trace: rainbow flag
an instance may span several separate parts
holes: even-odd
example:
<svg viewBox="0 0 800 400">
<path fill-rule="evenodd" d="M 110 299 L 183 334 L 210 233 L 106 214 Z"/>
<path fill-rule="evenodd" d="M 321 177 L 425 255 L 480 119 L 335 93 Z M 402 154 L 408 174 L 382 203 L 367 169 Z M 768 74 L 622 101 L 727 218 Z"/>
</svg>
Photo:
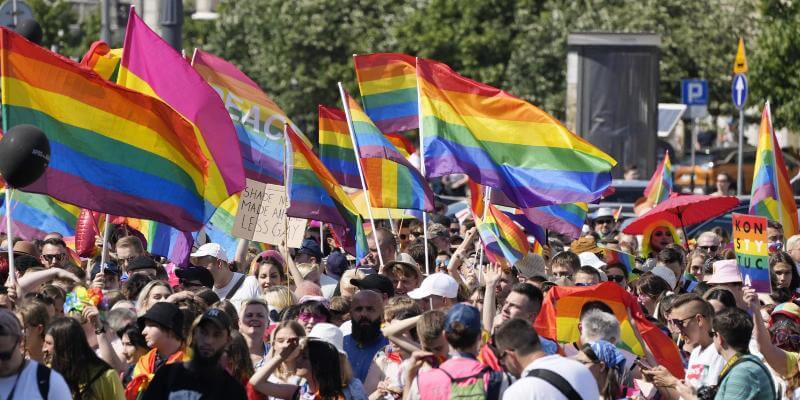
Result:
<svg viewBox="0 0 800 400">
<path fill-rule="evenodd" d="M 572 239 L 579 237 L 588 212 L 588 204 L 583 202 L 559 204 L 548 206 L 522 209 L 522 211 L 529 220 L 545 228 L 562 234 Z"/>
<path fill-rule="evenodd" d="M 25 240 L 43 239 L 48 233 L 55 232 L 65 236 L 74 236 L 77 218 L 80 213 L 80 208 L 57 200 L 47 195 L 23 192 L 19 190 L 14 190 L 10 201 L 12 224 L 12 235 L 20 237 Z M 0 215 L 5 215 L 5 207 L 10 204 L 4 200 L 0 210 Z M 7 234 L 5 220 L 0 226 L 0 232 Z M 7 195 L 9 190 L 4 190 L 3 200 Z"/>
<path fill-rule="evenodd" d="M 360 259 L 367 255 L 367 247 L 362 220 L 357 210 L 343 188 L 305 142 L 295 133 L 291 127 L 286 126 L 286 136 L 291 149 L 288 153 L 287 162 L 289 169 L 289 176 L 286 183 L 289 188 L 289 194 L 288 199 L 290 204 L 286 214 L 291 217 L 305 218 L 330 223 L 334 233 L 341 242 L 343 248 Z"/>
<path fill-rule="evenodd" d="M 192 123 L 196 137 L 206 158 L 213 161 L 208 164 L 208 182 L 204 196 L 208 201 L 209 215 L 213 213 L 213 209 L 229 197 L 245 188 L 245 177 L 242 160 L 242 156 L 235 129 L 220 97 L 191 66 L 184 58 L 147 26 L 131 8 L 126 31 L 121 64 L 118 76 L 118 84 L 163 100 L 184 117 Z"/>
<path fill-rule="evenodd" d="M 154 221 L 128 218 L 127 223 L 130 227 L 137 230 L 143 234 L 147 243 L 147 251 L 151 254 L 157 255 L 165 257 L 177 265 L 182 266 L 188 265 L 190 252 L 194 241 L 190 232 L 183 232 L 168 225 Z"/>
<path fill-rule="evenodd" d="M 420 95 L 420 107 L 421 131 L 424 135 L 425 169 L 428 178 L 457 173 L 465 173 L 480 183 L 503 191 L 517 207 L 526 208 L 573 202 L 590 202 L 600 197 L 611 183 L 610 169 L 617 164 L 615 160 L 586 141 L 570 132 L 556 119 L 534 106 L 503 91 L 461 76 L 444 64 L 417 58 L 417 72 Z"/>
<path fill-rule="evenodd" d="M 95 41 L 91 46 L 80 62 L 82 66 L 93 70 L 105 79 L 115 83 L 118 75 L 122 52 L 122 48 L 112 49 L 106 42 L 102 41 Z"/>
<path fill-rule="evenodd" d="M 319 125 L 319 158 L 339 183 L 352 188 L 362 188 L 356 159 L 345 113 L 339 109 L 318 105 Z"/>
<path fill-rule="evenodd" d="M 485 220 L 476 215 L 475 219 L 479 234 L 484 243 L 487 256 L 491 262 L 502 262 L 503 259 L 508 263 L 509 267 L 513 265 L 530 251 L 530 247 L 528 243 L 527 238 L 518 226 L 507 216 L 493 205 L 489 205 Z"/>
<path fill-rule="evenodd" d="M 33 44 L 9 30 L 1 29 L 0 34 L 0 61 L 3 67 L 1 84 L 4 129 L 21 124 L 33 124 L 47 133 L 51 148 L 51 160 L 48 169 L 43 177 L 25 188 L 26 191 L 47 194 L 61 201 L 100 212 L 156 220 L 186 230 L 198 230 L 211 215 L 213 208 L 207 207 L 208 199 L 204 196 L 212 185 L 208 176 L 209 163 L 202 151 L 191 124 L 161 100 L 117 86 L 78 64 Z"/>
<path fill-rule="evenodd" d="M 377 53 L 366 55 L 354 55 L 354 65 L 365 112 L 375 124 L 381 132 L 386 133 L 418 129 L 418 102 L 415 58 L 404 54 L 394 53 Z"/>
<path fill-rule="evenodd" d="M 664 365 L 676 378 L 683 379 L 684 370 L 678 350 L 674 342 L 652 322 L 648 321 L 635 297 L 613 282 L 605 282 L 598 285 L 582 287 L 555 286 L 547 292 L 534 326 L 539 335 L 566 344 L 578 342 L 580 338 L 578 327 L 580 313 L 584 303 L 591 301 L 601 301 L 610 307 L 620 322 L 621 334 L 620 340 L 616 346 L 639 356 L 644 356 L 644 347 L 634 332 L 634 326 L 660 365 Z"/>
<path fill-rule="evenodd" d="M 401 133 L 394 132 L 385 134 L 387 138 L 403 156 L 407 158 L 416 152 L 416 148 L 412 142 L 404 135 Z"/>
<path fill-rule="evenodd" d="M 762 216 L 782 224 L 784 233 L 787 237 L 798 233 L 798 211 L 794 200 L 793 193 L 783 155 L 773 129 L 769 103 L 766 103 L 762 113 L 752 187 L 749 214 Z"/>
<path fill-rule="evenodd" d="M 193 67 L 220 96 L 235 126 L 245 174 L 247 178 L 266 183 L 283 185 L 283 163 L 284 151 L 283 126 L 288 123 L 298 130 L 280 107 L 265 94 L 256 83 L 232 64 L 225 60 L 200 50 L 195 50 L 192 62 Z"/>
<path fill-rule="evenodd" d="M 622 265 L 625 269 L 628 275 L 632 274 L 636 266 L 636 259 L 634 255 L 627 253 L 615 250 L 608 248 L 604 248 L 603 253 L 604 251 L 605 259 L 607 265 L 618 264 Z"/>
<path fill-rule="evenodd" d="M 470 208 L 474 215 L 481 217 L 484 215 L 484 210 L 486 202 L 485 195 L 485 187 L 476 182 L 471 179 L 468 179 L 468 185 Z"/>
<path fill-rule="evenodd" d="M 211 242 L 218 243 L 226 250 L 226 254 L 229 260 L 235 259 L 237 245 L 239 239 L 231 234 L 240 201 L 240 195 L 236 194 L 222 203 L 208 222 L 204 228 L 204 231 Z"/>
<path fill-rule="evenodd" d="M 665 152 L 664 158 L 655 171 L 644 191 L 644 195 L 653 206 L 657 205 L 669 198 L 673 188 L 672 171 L 671 163 L 669 157 L 669 153 Z"/>
<path fill-rule="evenodd" d="M 547 237 L 546 230 L 542 227 L 534 223 L 527 218 L 521 210 L 517 209 L 513 209 L 513 211 L 503 211 L 505 215 L 522 227 L 526 233 L 534 237 L 537 245 L 541 248 L 541 243 L 547 243 Z"/>
<path fill-rule="evenodd" d="M 429 211 L 433 211 L 433 194 L 426 180 L 392 144 L 371 121 L 369 117 L 352 97 L 343 92 L 343 103 L 347 108 L 346 112 L 350 119 L 350 124 L 358 153 L 361 158 L 361 163 L 372 206 L 383 208 L 413 209 Z"/>
</svg>

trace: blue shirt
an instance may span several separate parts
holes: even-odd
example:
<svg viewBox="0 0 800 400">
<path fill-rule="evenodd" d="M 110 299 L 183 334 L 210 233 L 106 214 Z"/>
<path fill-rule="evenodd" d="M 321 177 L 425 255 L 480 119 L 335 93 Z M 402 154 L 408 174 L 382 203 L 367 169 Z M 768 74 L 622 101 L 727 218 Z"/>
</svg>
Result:
<svg viewBox="0 0 800 400">
<path fill-rule="evenodd" d="M 364 383 L 371 364 L 377 352 L 389 343 L 388 339 L 381 334 L 378 339 L 372 344 L 361 346 L 352 338 L 352 334 L 344 337 L 344 349 L 348 356 L 349 361 L 355 377 Z"/>
</svg>

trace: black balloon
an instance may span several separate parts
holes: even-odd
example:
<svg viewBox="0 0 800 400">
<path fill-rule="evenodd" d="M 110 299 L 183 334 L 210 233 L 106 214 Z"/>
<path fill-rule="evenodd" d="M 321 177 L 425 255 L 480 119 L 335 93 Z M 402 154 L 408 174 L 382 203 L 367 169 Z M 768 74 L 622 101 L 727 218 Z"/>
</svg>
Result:
<svg viewBox="0 0 800 400">
<path fill-rule="evenodd" d="M 0 174 L 11 187 L 18 188 L 24 187 L 34 182 L 45 172 L 50 160 L 50 147 L 48 137 L 38 128 L 31 125 L 18 125 L 8 130 L 0 141 Z"/>
</svg>

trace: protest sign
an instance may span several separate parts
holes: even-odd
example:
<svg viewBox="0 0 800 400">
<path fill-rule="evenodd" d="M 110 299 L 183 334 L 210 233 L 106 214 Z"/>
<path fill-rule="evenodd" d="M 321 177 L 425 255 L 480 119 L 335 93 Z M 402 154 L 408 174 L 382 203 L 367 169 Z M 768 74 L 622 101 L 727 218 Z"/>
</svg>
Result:
<svg viewBox="0 0 800 400">
<path fill-rule="evenodd" d="M 286 216 L 287 201 L 284 187 L 247 179 L 247 185 L 240 195 L 240 201 L 238 210 L 231 233 L 235 236 L 246 239 L 276 245 L 281 244 L 286 238 L 285 232 L 287 227 Z M 296 248 L 301 246 L 307 221 L 300 218 L 289 218 L 288 225 L 288 247 Z"/>
<path fill-rule="evenodd" d="M 745 286 L 750 286 L 760 293 L 771 293 L 771 285 L 767 239 L 767 218 L 758 216 L 739 214 L 734 213 L 732 217 L 734 249 L 738 266 Z"/>
</svg>

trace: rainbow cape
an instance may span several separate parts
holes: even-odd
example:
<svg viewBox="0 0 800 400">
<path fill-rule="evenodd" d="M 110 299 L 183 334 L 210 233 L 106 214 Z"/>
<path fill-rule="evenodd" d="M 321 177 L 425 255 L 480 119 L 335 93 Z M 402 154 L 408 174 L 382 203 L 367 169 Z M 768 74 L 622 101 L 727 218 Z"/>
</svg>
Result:
<svg viewBox="0 0 800 400">
<path fill-rule="evenodd" d="M 266 183 L 283 185 L 283 154 L 284 150 L 283 127 L 287 123 L 292 125 L 299 132 L 283 110 L 263 92 L 256 83 L 232 64 L 225 60 L 200 50 L 195 50 L 192 62 L 193 67 L 220 96 L 235 127 L 245 176 L 250 179 Z"/>
<path fill-rule="evenodd" d="M 319 158 L 341 185 L 353 188 L 362 188 L 356 159 L 345 113 L 340 109 L 318 105 L 319 136 Z"/>
<path fill-rule="evenodd" d="M 369 117 L 352 97 L 343 92 L 343 101 L 355 142 L 358 152 L 372 206 L 381 208 L 412 209 L 433 211 L 433 194 L 427 182 L 422 176 L 373 123 Z"/>
<path fill-rule="evenodd" d="M 489 260 L 494 263 L 506 261 L 509 267 L 513 265 L 530 251 L 530 247 L 528 243 L 527 238 L 521 230 L 509 217 L 492 205 L 489 205 L 485 220 L 476 215 L 475 219 L 479 234 L 484 244 L 486 253 Z"/>
<path fill-rule="evenodd" d="M 205 197 L 208 202 L 207 206 L 209 217 L 217 206 L 229 197 L 245 188 L 245 177 L 238 138 L 230 117 L 220 97 L 191 66 L 184 58 L 147 26 L 131 8 L 126 31 L 121 64 L 118 76 L 118 84 L 145 94 L 162 99 L 190 122 L 204 155 L 210 160 Z"/>
<path fill-rule="evenodd" d="M 668 151 L 666 152 L 664 158 L 655 171 L 644 191 L 644 195 L 648 200 L 648 202 L 654 206 L 659 204 L 665 200 L 668 199 L 673 190 L 672 169 Z"/>
<path fill-rule="evenodd" d="M 115 85 L 76 63 L 33 44 L 13 32 L 3 29 L 0 33 L 0 59 L 2 63 L 2 95 L 4 131 L 18 124 L 33 124 L 47 133 L 51 148 L 51 163 L 43 177 L 26 187 L 26 191 L 47 194 L 61 201 L 105 213 L 157 220 L 185 230 L 198 230 L 211 215 L 206 195 L 210 190 L 208 158 L 204 155 L 191 124 L 161 100 Z"/>
<path fill-rule="evenodd" d="M 290 149 L 287 155 L 287 161 L 289 172 L 287 183 L 289 190 L 288 198 L 290 205 L 287 211 L 287 216 L 302 218 L 313 219 L 331 224 L 333 232 L 346 250 L 360 259 L 368 253 L 362 220 L 351 200 L 342 187 L 305 142 L 287 124 L 286 135 Z"/>
<path fill-rule="evenodd" d="M 611 183 L 610 169 L 617 164 L 615 160 L 586 141 L 567 130 L 558 120 L 534 106 L 503 91 L 461 76 L 444 64 L 417 58 L 421 130 L 423 137 L 426 177 L 436 177 L 462 172 L 484 185 L 499 189 L 519 208 L 526 208 L 573 202 L 590 202 L 599 198 Z"/>
<path fill-rule="evenodd" d="M 354 65 L 365 112 L 382 132 L 386 133 L 410 130 L 418 128 L 418 105 L 415 58 L 404 54 L 394 53 L 378 53 L 366 55 L 354 55 Z"/>
<path fill-rule="evenodd" d="M 74 236 L 78 216 L 80 212 L 80 208 L 57 200 L 47 195 L 23 192 L 15 189 L 10 203 L 13 235 L 18 236 L 25 240 L 41 239 L 49 233 L 56 232 L 64 236 Z M 0 209 L 0 215 L 5 215 L 5 207 L 9 205 L 5 198 L 9 192 L 6 188 L 3 192 L 3 203 Z M 1 223 L 0 232 L 6 233 L 6 223 Z"/>
<path fill-rule="evenodd" d="M 769 103 L 766 103 L 762 113 L 751 194 L 749 214 L 762 216 L 782 224 L 784 233 L 787 237 L 798 233 L 798 213 L 794 198 L 792 189 L 782 153 L 773 129 Z"/>
<path fill-rule="evenodd" d="M 578 328 L 580 312 L 586 302 L 599 300 L 608 305 L 620 322 L 621 336 L 616 346 L 639 356 L 644 356 L 644 343 L 658 362 L 669 370 L 672 374 L 680 379 L 684 378 L 684 368 L 677 347 L 671 339 L 645 317 L 635 297 L 613 282 L 605 282 L 598 285 L 583 287 L 556 286 L 547 292 L 534 326 L 539 335 L 564 344 L 579 342 L 580 336 Z M 640 341 L 634 330 L 634 325 L 644 342 Z"/>
</svg>

